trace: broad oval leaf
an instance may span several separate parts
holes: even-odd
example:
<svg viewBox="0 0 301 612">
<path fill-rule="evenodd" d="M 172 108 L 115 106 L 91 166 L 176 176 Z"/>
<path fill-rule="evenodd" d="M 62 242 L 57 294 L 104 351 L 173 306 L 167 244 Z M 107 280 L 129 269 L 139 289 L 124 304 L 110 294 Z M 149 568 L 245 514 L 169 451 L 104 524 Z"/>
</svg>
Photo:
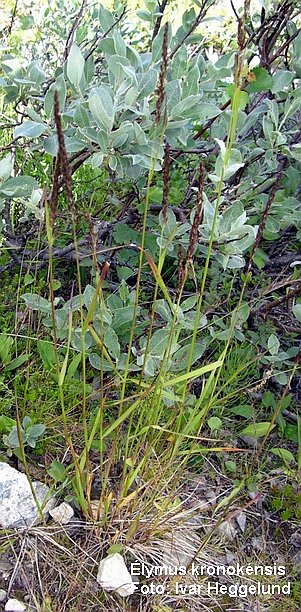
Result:
<svg viewBox="0 0 301 612">
<path fill-rule="evenodd" d="M 294 463 L 297 461 L 296 460 L 293 454 L 288 449 L 280 448 L 273 448 L 271 449 L 270 449 L 273 454 L 279 457 L 284 461 L 286 462 L 290 462 Z"/>
<path fill-rule="evenodd" d="M 17 138 L 19 137 L 36 138 L 40 136 L 49 128 L 44 124 L 39 122 L 31 121 L 24 121 L 21 125 L 16 127 L 14 131 L 14 137 Z"/>
<path fill-rule="evenodd" d="M 92 89 L 89 96 L 89 107 L 94 119 L 99 126 L 103 128 L 107 131 L 111 131 L 113 125 L 114 115 L 114 107 L 112 98 L 107 88 L 103 86 L 101 86 Z"/>
<path fill-rule="evenodd" d="M 0 160 L 0 180 L 4 180 L 8 179 L 11 175 L 13 171 L 13 158 L 12 153 L 10 153 Z"/>
<path fill-rule="evenodd" d="M 67 76 L 72 85 L 78 87 L 82 77 L 84 69 L 85 61 L 83 56 L 79 48 L 76 44 L 72 44 L 68 58 L 67 62 L 67 66 L 66 73 L 67 71 Z"/>
<path fill-rule="evenodd" d="M 35 179 L 30 176 L 26 175 L 22 175 L 17 177 L 11 178 L 7 180 L 1 185 L 0 190 L 0 195 L 2 195 L 13 198 L 29 197 L 34 189 L 37 189 L 39 186 Z"/>
<path fill-rule="evenodd" d="M 116 333 L 112 328 L 109 328 L 105 330 L 104 337 L 104 343 L 108 351 L 108 352 L 113 359 L 118 360 L 120 356 L 120 346 L 117 334 Z"/>
<path fill-rule="evenodd" d="M 37 294 L 31 293 L 26 293 L 21 296 L 22 298 L 25 302 L 27 307 L 44 313 L 49 314 L 51 313 L 51 306 L 50 302 L 41 296 Z"/>
<path fill-rule="evenodd" d="M 250 425 L 244 428 L 240 433 L 240 435 L 244 435 L 256 438 L 264 436 L 269 432 L 275 427 L 275 425 L 270 423 L 271 422 L 259 422 Z"/>
</svg>

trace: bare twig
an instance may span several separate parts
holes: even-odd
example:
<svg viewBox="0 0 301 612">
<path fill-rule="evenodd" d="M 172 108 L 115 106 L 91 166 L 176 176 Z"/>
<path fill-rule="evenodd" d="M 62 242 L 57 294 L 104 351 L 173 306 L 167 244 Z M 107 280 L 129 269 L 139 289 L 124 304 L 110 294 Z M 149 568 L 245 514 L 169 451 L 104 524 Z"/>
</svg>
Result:
<svg viewBox="0 0 301 612">
<path fill-rule="evenodd" d="M 254 256 L 262 238 L 263 232 L 265 228 L 268 216 L 273 202 L 277 191 L 279 187 L 280 181 L 283 175 L 283 168 L 281 165 L 281 169 L 278 171 L 278 175 L 276 180 L 270 191 L 270 194 L 264 211 L 259 225 L 256 237 L 251 253 L 248 264 L 246 270 L 246 275 L 250 272 Z"/>
<path fill-rule="evenodd" d="M 179 49 L 185 42 L 187 39 L 195 30 L 200 24 L 202 20 L 206 14 L 208 10 L 208 9 L 215 3 L 209 0 L 203 0 L 200 10 L 194 22 L 180 42 L 178 43 L 171 53 L 169 59 L 171 60 L 175 54 Z"/>
<path fill-rule="evenodd" d="M 127 12 L 126 5 L 120 15 L 112 25 L 103 35 L 103 36 L 96 35 L 94 42 L 91 47 L 88 53 L 86 54 L 85 59 L 86 60 L 91 56 L 97 47 L 99 40 L 103 40 L 116 26 L 123 18 L 126 14 Z"/>
<path fill-rule="evenodd" d="M 73 43 L 75 33 L 78 26 L 83 15 L 83 13 L 87 3 L 87 0 L 82 0 L 82 3 L 78 12 L 75 18 L 71 29 L 68 35 L 65 46 L 64 53 L 64 61 L 66 61 L 70 52 L 71 47 Z"/>
</svg>

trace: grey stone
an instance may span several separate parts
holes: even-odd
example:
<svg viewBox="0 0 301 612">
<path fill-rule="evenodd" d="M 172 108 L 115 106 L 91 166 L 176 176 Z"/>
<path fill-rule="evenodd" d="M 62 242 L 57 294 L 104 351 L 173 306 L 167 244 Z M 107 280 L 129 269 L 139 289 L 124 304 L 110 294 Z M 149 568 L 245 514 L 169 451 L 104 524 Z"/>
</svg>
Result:
<svg viewBox="0 0 301 612">
<path fill-rule="evenodd" d="M 5 601 L 7 597 L 7 594 L 5 590 L 4 589 L 0 589 L 0 601 L 1 603 Z"/>
<path fill-rule="evenodd" d="M 31 526 L 42 521 L 26 475 L 19 472 L 4 462 L 0 462 L 0 525 L 4 528 L 18 528 Z M 44 504 L 47 495 L 49 495 L 49 488 L 44 484 L 38 481 L 33 481 L 32 484 L 37 499 L 42 509 L 44 516 L 55 504 L 55 498 L 51 498 Z"/>
</svg>

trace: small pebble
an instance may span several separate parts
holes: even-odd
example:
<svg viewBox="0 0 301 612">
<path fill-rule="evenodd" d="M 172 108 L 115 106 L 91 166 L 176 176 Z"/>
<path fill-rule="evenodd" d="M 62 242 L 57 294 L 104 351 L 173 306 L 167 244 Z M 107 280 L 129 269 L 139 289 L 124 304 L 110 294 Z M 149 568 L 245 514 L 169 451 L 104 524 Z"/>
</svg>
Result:
<svg viewBox="0 0 301 612">
<path fill-rule="evenodd" d="M 49 511 L 50 514 L 56 523 L 63 524 L 68 524 L 74 515 L 74 512 L 71 506 L 65 502 L 64 502 Z"/>
<path fill-rule="evenodd" d="M 26 609 L 26 605 L 16 599 L 9 599 L 6 604 L 5 607 L 5 611 L 8 612 L 24 612 Z"/>
</svg>

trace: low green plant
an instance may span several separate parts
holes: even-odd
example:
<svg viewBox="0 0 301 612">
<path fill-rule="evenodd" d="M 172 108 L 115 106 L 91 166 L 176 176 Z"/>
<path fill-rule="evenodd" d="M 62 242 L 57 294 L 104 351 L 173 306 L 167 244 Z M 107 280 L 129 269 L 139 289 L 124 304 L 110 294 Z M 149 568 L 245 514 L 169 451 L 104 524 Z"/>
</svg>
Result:
<svg viewBox="0 0 301 612">
<path fill-rule="evenodd" d="M 32 420 L 29 416 L 25 416 L 20 427 L 17 425 L 15 420 L 2 416 L 0 419 L 0 430 L 10 432 L 8 433 L 4 433 L 2 437 L 3 443 L 6 448 L 6 453 L 9 458 L 14 454 L 21 459 L 22 455 L 20 451 L 21 443 L 24 446 L 28 446 L 33 449 L 35 449 L 38 442 L 41 439 L 45 432 L 46 428 L 44 424 L 40 423 L 33 424 Z M 21 442 L 19 441 L 21 436 Z"/>
</svg>

